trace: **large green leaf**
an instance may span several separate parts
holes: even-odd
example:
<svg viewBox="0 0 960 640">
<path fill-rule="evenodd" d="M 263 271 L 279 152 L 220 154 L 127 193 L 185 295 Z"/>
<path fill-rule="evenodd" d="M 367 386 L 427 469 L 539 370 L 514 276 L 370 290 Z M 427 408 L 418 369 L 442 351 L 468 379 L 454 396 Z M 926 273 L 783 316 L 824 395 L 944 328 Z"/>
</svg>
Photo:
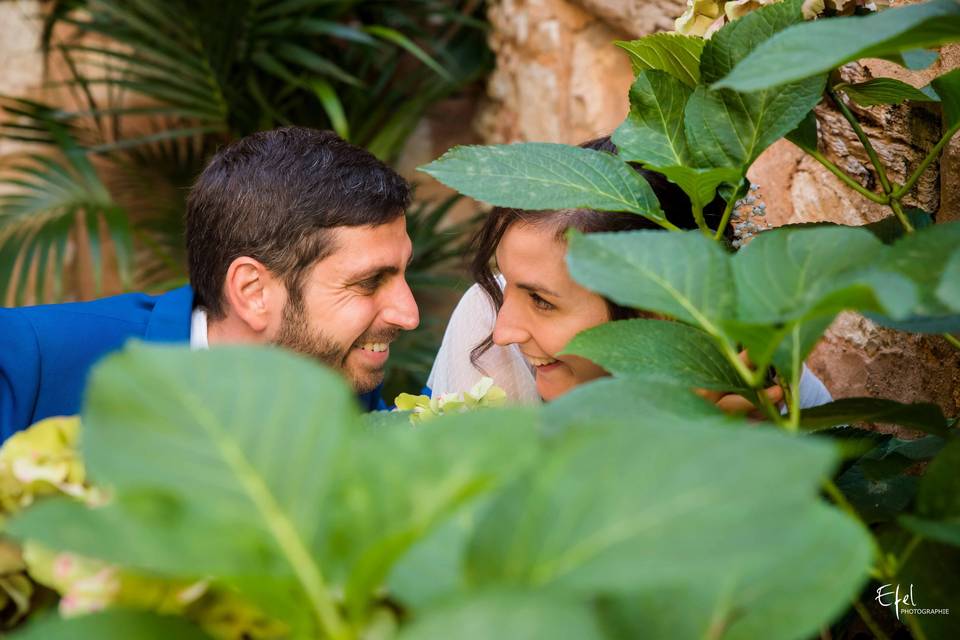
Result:
<svg viewBox="0 0 960 640">
<path fill-rule="evenodd" d="M 915 287 L 909 280 L 894 271 L 882 270 L 876 266 L 888 250 L 874 235 L 865 230 L 839 226 L 813 226 L 775 229 L 761 234 L 735 255 L 732 261 L 737 300 L 736 320 L 722 324 L 736 340 L 746 345 L 756 366 L 765 367 L 772 359 L 784 375 L 799 375 L 800 365 L 835 315 L 844 310 L 879 312 L 898 318 L 904 318 L 916 299 Z"/>
<path fill-rule="evenodd" d="M 710 336 L 701 330 L 678 322 L 664 320 L 632 319 L 606 323 L 580 333 L 566 346 L 563 352 L 578 355 L 592 361 L 614 375 L 668 381 L 695 387 L 745 393 L 749 390 Z"/>
<path fill-rule="evenodd" d="M 800 422 L 801 428 L 813 431 L 853 423 L 870 422 L 891 423 L 937 435 L 946 436 L 948 424 L 939 406 L 929 403 L 917 403 L 905 404 L 891 400 L 875 398 L 844 398 L 822 405 L 806 409 L 801 413 Z"/>
<path fill-rule="evenodd" d="M 942 104 L 944 125 L 947 135 L 954 133 L 960 124 L 960 69 L 955 69 L 934 79 L 930 84 L 940 98 Z"/>
<path fill-rule="evenodd" d="M 867 16 L 835 18 L 797 24 L 756 47 L 750 54 L 724 77 L 710 80 L 716 88 L 725 88 L 743 92 L 764 90 L 820 74 L 860 58 L 885 56 L 911 49 L 936 46 L 960 39 L 960 7 L 955 0 L 933 0 L 928 2 L 891 9 Z"/>
<path fill-rule="evenodd" d="M 960 440 L 952 440 L 930 464 L 919 484 L 916 502 L 917 516 L 900 518 L 901 523 L 911 530 L 929 539 L 960 546 L 960 477 L 957 473 L 957 469 L 960 464 Z"/>
<path fill-rule="evenodd" d="M 16 535 L 145 571 L 192 578 L 213 576 L 244 591 L 271 613 L 296 605 L 322 619 L 331 588 L 343 593 L 351 617 L 363 618 L 396 559 L 458 508 L 489 491 L 529 462 L 536 447 L 535 419 L 528 411 L 515 410 L 453 417 L 416 429 L 393 422 L 360 427 L 354 398 L 336 374 L 276 349 L 227 348 L 197 353 L 181 349 L 136 346 L 110 358 L 94 372 L 84 417 L 84 456 L 97 481 L 111 487 L 115 497 L 108 506 L 92 510 L 72 501 L 48 501 L 25 513 L 10 528 Z M 176 473 L 171 473 L 170 460 L 177 460 Z"/>
<path fill-rule="evenodd" d="M 624 211 L 637 213 L 656 221 L 665 221 L 664 215 L 649 184 L 625 162 L 610 154 L 565 145 L 546 143 L 523 143 L 508 145 L 455 147 L 436 160 L 420 169 L 461 193 L 494 205 L 527 209 L 555 209 L 583 207 L 607 211 Z"/>
<path fill-rule="evenodd" d="M 740 93 L 726 89 L 711 89 L 708 85 L 723 77 L 756 47 L 779 31 L 802 20 L 800 0 L 787 0 L 757 10 L 729 24 L 714 35 L 704 48 L 701 63 L 702 84 L 698 86 L 687 104 L 685 119 L 686 131 L 690 146 L 701 166 L 723 166 L 740 167 L 743 172 L 764 149 L 793 130 L 819 101 L 824 88 L 825 76 L 811 78 L 779 88 L 746 93 Z"/>
<path fill-rule="evenodd" d="M 675 424 L 729 422 L 733 420 L 710 402 L 694 394 L 688 385 L 662 381 L 646 377 L 605 377 L 577 387 L 545 405 L 543 411 L 543 428 L 549 434 L 560 433 L 571 427 L 591 425 L 595 421 L 633 420 L 634 416 L 640 415 L 666 429 Z"/>
<path fill-rule="evenodd" d="M 588 601 L 567 595 L 540 593 L 527 590 L 504 589 L 483 592 L 459 599 L 428 611 L 398 637 L 402 640 L 487 640 L 491 638 L 520 638 L 534 640 L 603 640 L 608 638 L 596 619 Z"/>
<path fill-rule="evenodd" d="M 623 305 L 663 313 L 709 330 L 715 319 L 732 316 L 735 302 L 729 258 L 719 245 L 696 231 L 669 234 L 658 231 L 637 231 L 619 233 L 571 234 L 567 257 L 570 273 L 581 284 Z"/>
<path fill-rule="evenodd" d="M 630 90 L 631 108 L 626 120 L 615 131 L 612 138 L 618 149 L 618 155 L 625 160 L 657 166 L 689 165 L 691 160 L 684 132 L 683 119 L 684 108 L 692 91 L 689 87 L 665 72 L 650 70 L 640 72 Z"/>
<path fill-rule="evenodd" d="M 701 38 L 666 32 L 649 35 L 633 41 L 616 41 L 615 44 L 629 53 L 634 72 L 638 74 L 649 69 L 664 71 L 691 88 L 698 84 L 700 77 L 700 57 L 706 41 Z"/>
<path fill-rule="evenodd" d="M 835 87 L 844 92 L 848 97 L 861 106 L 868 107 L 883 104 L 899 104 L 908 100 L 919 102 L 936 102 L 937 98 L 929 95 L 907 83 L 891 78 L 875 78 L 862 83 L 850 84 L 843 83 Z"/>
<path fill-rule="evenodd" d="M 778 557 L 771 566 L 728 582 L 675 586 L 671 585 L 600 601 L 605 628 L 612 629 L 612 636 L 619 638 L 662 638 L 698 640 L 712 636 L 718 628 L 724 629 L 721 638 L 749 640 L 757 638 L 790 640 L 815 636 L 818 628 L 847 608 L 847 603 L 836 599 L 836 593 L 853 592 L 862 581 L 861 567 L 868 552 L 859 546 L 864 533 L 857 524 L 825 507 L 810 513 L 813 522 L 820 522 L 815 532 L 807 531 L 785 537 L 780 544 Z"/>
<path fill-rule="evenodd" d="M 414 544 L 470 502 L 498 488 L 503 481 L 529 464 L 537 450 L 536 414 L 531 410 L 514 409 L 476 412 L 428 422 L 412 429 L 406 424 L 396 424 L 367 430 L 338 453 L 337 475 L 340 479 L 327 501 L 326 516 L 315 548 L 333 582 L 346 585 L 345 594 L 348 607 L 362 611 L 370 596 L 381 588 L 394 564 Z"/>
<path fill-rule="evenodd" d="M 919 296 L 907 319 L 891 317 L 887 314 L 871 314 L 870 317 L 887 326 L 913 332 L 936 333 L 960 330 L 960 308 L 942 299 L 938 291 L 943 286 L 947 292 L 952 285 L 948 280 L 951 269 L 947 269 L 960 247 L 960 223 L 952 222 L 934 225 L 905 236 L 893 244 L 883 266 L 910 279 L 916 287 Z"/>
<path fill-rule="evenodd" d="M 831 458 L 828 448 L 767 431 L 747 429 L 719 429 L 714 425 L 676 425 L 667 430 L 642 415 L 633 415 L 626 425 L 569 432 L 537 469 L 496 500 L 481 522 L 468 555 L 468 572 L 477 586 L 502 583 L 587 594 L 599 592 L 627 596 L 674 587 L 687 606 L 704 604 L 698 589 L 710 589 L 709 610 L 717 612 L 717 624 L 725 628 L 743 616 L 736 603 L 770 604 L 770 610 L 753 623 L 778 637 L 826 622 L 838 609 L 838 600 L 851 596 L 865 577 L 870 558 L 870 539 L 861 527 L 816 500 L 816 487 Z M 786 598 L 775 590 L 797 572 L 831 592 L 831 596 L 796 593 L 802 620 L 779 621 Z M 811 541 L 816 535 L 829 563 L 842 562 L 827 581 L 822 572 L 805 571 Z M 775 498 L 767 487 L 778 486 Z"/>
<path fill-rule="evenodd" d="M 127 640 L 134 638 L 141 640 L 167 640 L 174 638 L 185 640 L 204 640 L 210 638 L 194 625 L 182 618 L 122 610 L 116 610 L 85 615 L 70 619 L 64 619 L 55 613 L 50 613 L 38 619 L 30 621 L 25 627 L 17 630 L 15 637 L 19 640 Z"/>
</svg>

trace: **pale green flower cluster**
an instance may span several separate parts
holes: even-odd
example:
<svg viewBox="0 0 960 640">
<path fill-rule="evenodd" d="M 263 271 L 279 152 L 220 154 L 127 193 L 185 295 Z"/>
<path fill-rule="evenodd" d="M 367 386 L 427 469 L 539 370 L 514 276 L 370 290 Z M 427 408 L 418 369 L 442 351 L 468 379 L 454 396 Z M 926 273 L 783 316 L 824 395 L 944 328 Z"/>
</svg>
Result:
<svg viewBox="0 0 960 640">
<path fill-rule="evenodd" d="M 495 386 L 492 377 L 482 377 L 471 389 L 465 392 L 448 393 L 433 397 L 403 393 L 398 396 L 394 401 L 397 411 L 409 411 L 411 424 L 415 424 L 426 421 L 438 416 L 465 412 L 482 407 L 502 406 L 506 400 L 506 393 L 502 388 Z"/>
<path fill-rule="evenodd" d="M 675 21 L 675 30 L 681 34 L 708 38 L 725 24 L 761 7 L 783 1 L 781 0 L 687 0 L 687 11 Z M 811 19 L 828 10 L 835 14 L 847 15 L 852 13 L 859 7 L 875 11 L 878 6 L 886 6 L 890 0 L 805 0 L 802 8 L 805 19 Z"/>
</svg>

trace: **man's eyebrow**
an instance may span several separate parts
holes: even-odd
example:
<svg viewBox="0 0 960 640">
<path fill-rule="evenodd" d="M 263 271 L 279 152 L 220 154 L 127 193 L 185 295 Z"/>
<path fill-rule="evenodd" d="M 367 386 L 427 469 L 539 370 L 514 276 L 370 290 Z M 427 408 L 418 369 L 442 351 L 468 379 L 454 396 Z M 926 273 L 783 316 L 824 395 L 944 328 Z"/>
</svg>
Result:
<svg viewBox="0 0 960 640">
<path fill-rule="evenodd" d="M 553 291 L 538 284 L 524 283 L 517 283 L 516 286 L 521 289 L 531 292 L 536 293 L 544 293 L 548 295 L 556 297 L 560 297 L 561 296 L 557 293 Z"/>
<path fill-rule="evenodd" d="M 358 282 L 382 275 L 393 275 L 399 273 L 399 269 L 395 266 L 391 265 L 378 265 L 357 273 L 350 276 L 349 280 Z"/>
</svg>

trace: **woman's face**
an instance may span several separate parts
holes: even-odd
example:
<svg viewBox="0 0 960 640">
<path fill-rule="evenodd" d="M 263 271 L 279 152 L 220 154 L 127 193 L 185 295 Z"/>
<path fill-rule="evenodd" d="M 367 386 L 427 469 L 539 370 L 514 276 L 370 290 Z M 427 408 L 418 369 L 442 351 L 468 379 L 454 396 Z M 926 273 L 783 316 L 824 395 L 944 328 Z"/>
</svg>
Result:
<svg viewBox="0 0 960 640">
<path fill-rule="evenodd" d="M 540 227 L 517 222 L 506 231 L 496 251 L 497 264 L 506 281 L 503 305 L 498 314 L 493 335 L 494 343 L 503 346 L 516 343 L 529 363 L 535 367 L 537 389 L 543 400 L 551 400 L 580 384 L 607 374 L 604 370 L 588 360 L 572 355 L 557 355 L 577 333 L 610 320 L 604 298 L 578 285 L 570 276 L 565 263 L 566 243 L 557 239 L 555 230 L 548 226 Z"/>
</svg>

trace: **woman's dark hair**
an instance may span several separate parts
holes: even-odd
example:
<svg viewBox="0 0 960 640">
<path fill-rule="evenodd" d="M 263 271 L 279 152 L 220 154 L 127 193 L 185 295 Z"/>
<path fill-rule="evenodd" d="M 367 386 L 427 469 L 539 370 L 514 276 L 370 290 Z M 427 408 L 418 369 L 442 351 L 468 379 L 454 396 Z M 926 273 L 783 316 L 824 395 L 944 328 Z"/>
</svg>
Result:
<svg viewBox="0 0 960 640">
<path fill-rule="evenodd" d="M 474 279 L 489 296 L 498 313 L 503 303 L 503 293 L 496 279 L 491 265 L 497 248 L 507 230 L 517 222 L 554 229 L 558 240 L 563 240 L 568 229 L 573 229 L 585 233 L 626 231 L 647 229 L 662 230 L 660 226 L 644 217 L 633 213 L 604 212 L 588 209 L 528 210 L 494 207 L 471 244 L 471 272 Z M 630 163 L 631 167 L 644 177 L 653 190 L 668 221 L 682 229 L 697 229 L 689 198 L 680 188 L 658 173 L 647 170 L 635 163 Z M 643 311 L 619 305 L 604 297 L 611 321 L 642 316 Z M 582 148 L 614 154 L 618 151 L 608 135 L 580 144 Z M 723 200 L 718 197 L 704 209 L 704 216 L 708 223 L 720 221 L 724 205 Z M 471 361 L 476 367 L 479 357 L 493 345 L 492 334 L 471 351 Z"/>
</svg>

